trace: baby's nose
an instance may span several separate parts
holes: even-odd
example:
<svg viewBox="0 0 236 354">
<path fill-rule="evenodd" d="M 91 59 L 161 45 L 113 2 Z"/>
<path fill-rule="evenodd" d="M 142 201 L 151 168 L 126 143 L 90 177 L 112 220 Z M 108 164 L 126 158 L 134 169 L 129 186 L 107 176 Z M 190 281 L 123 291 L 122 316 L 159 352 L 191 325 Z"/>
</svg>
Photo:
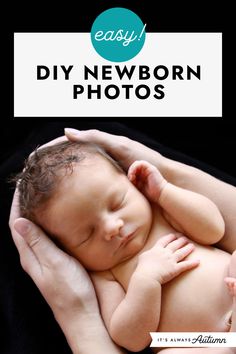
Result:
<svg viewBox="0 0 236 354">
<path fill-rule="evenodd" d="M 115 220 L 109 220 L 105 222 L 104 227 L 104 234 L 105 238 L 108 242 L 110 240 L 115 236 L 119 236 L 120 234 L 120 230 L 124 225 L 124 223 L 122 219 L 117 219 Z"/>
</svg>

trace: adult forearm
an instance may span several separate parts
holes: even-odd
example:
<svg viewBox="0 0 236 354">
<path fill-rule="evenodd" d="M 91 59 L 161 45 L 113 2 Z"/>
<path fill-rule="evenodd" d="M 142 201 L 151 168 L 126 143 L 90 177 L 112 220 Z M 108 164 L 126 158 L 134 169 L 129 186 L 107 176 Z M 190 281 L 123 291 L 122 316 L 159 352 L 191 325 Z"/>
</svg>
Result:
<svg viewBox="0 0 236 354">
<path fill-rule="evenodd" d="M 167 180 L 168 181 L 180 187 L 194 191 L 202 194 L 206 196 L 212 200 L 219 206 L 217 202 L 221 203 L 224 198 L 221 193 L 222 189 L 227 193 L 233 193 L 236 197 L 236 188 L 233 186 L 228 184 L 197 168 L 169 159 L 165 158 L 161 160 L 161 169 L 160 171 Z M 216 185 L 217 186 L 221 190 L 215 189 Z"/>
<path fill-rule="evenodd" d="M 132 351 L 138 351 L 144 349 L 149 343 L 151 339 L 149 332 L 156 331 L 159 323 L 161 300 L 161 285 L 156 280 L 148 278 L 136 272 L 132 276 L 126 295 L 124 299 L 117 308 L 112 317 L 109 326 L 109 332 L 116 343 Z"/>
<path fill-rule="evenodd" d="M 113 342 L 108 333 L 101 318 L 100 314 L 86 314 L 82 315 L 79 312 L 77 317 L 75 313 L 73 318 L 67 319 L 63 324 L 59 323 L 64 333 L 68 343 L 71 349 L 74 354 L 83 354 L 92 353 L 101 354 L 105 353 L 116 354 L 124 354 L 127 352 L 125 350 L 120 348 Z"/>
<path fill-rule="evenodd" d="M 162 162 L 160 171 L 167 180 L 175 185 L 201 194 L 209 198 L 216 204 L 224 218 L 225 224 L 225 234 L 219 243 L 219 247 L 223 248 L 227 251 L 232 253 L 236 248 L 236 207 L 235 201 L 236 199 L 236 188 L 233 186 L 221 181 L 210 175 L 196 168 L 168 159 L 164 159 Z"/>
<path fill-rule="evenodd" d="M 236 188 L 215 178 L 200 170 L 167 158 L 142 144 L 127 138 L 93 130 L 79 132 L 80 131 L 67 131 L 67 136 L 70 140 L 77 141 L 89 141 L 101 145 L 112 156 L 121 163 L 123 167 L 126 171 L 135 160 L 145 160 L 151 163 L 157 167 L 166 180 L 180 187 L 185 188 L 203 194 L 212 200 L 217 206 L 221 212 L 224 218 L 226 227 L 225 234 L 219 243 L 219 247 L 231 252 L 236 249 L 236 206 L 235 202 L 236 198 Z"/>
<path fill-rule="evenodd" d="M 181 230 L 197 242 L 205 244 L 212 244 L 217 242 L 223 237 L 225 228 L 224 221 L 221 214 L 216 206 L 212 201 L 201 194 L 190 191 L 176 186 L 168 182 L 163 189 L 160 196 L 159 201 L 160 206 L 164 209 L 173 220 L 179 225 Z"/>
</svg>

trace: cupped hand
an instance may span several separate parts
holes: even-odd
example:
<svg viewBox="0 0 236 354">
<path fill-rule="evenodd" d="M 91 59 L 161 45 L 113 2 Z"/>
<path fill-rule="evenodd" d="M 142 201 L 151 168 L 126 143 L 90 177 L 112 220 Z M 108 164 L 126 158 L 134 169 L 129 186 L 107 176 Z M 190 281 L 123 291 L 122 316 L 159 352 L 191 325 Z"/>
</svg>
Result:
<svg viewBox="0 0 236 354">
<path fill-rule="evenodd" d="M 161 172 L 166 160 L 162 155 L 140 143 L 136 141 L 130 139 L 124 136 L 115 135 L 100 131 L 95 129 L 83 131 L 75 130 L 77 129 L 65 128 L 65 134 L 68 139 L 72 141 L 85 142 L 89 142 L 97 144 L 104 148 L 105 151 L 121 164 L 125 171 L 127 171 L 129 167 L 134 161 L 139 160 L 146 160 L 156 165 Z"/>
<path fill-rule="evenodd" d="M 19 217 L 18 193 L 17 188 L 14 195 L 10 216 L 9 224 L 14 242 L 18 250 L 22 267 L 30 276 L 40 291 L 51 308 L 58 322 L 63 329 L 64 324 L 72 320 L 76 313 L 86 314 L 99 312 L 96 297 L 92 283 L 87 273 L 77 260 L 68 255 L 56 246 L 39 227 L 28 220 Z"/>
<path fill-rule="evenodd" d="M 37 148 L 39 150 L 46 147 L 52 146 L 56 144 L 62 143 L 63 142 L 68 141 L 67 137 L 65 136 L 61 136 L 59 137 L 58 137 L 42 145 Z M 34 153 L 34 150 L 30 155 L 31 157 Z"/>
</svg>

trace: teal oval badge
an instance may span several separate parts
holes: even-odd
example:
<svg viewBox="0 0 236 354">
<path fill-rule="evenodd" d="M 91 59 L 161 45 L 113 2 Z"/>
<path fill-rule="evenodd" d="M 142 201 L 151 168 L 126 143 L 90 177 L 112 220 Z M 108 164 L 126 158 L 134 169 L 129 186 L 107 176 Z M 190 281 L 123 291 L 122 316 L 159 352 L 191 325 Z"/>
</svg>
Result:
<svg viewBox="0 0 236 354">
<path fill-rule="evenodd" d="M 101 13 L 95 20 L 92 26 L 91 33 L 91 41 L 97 53 L 105 59 L 114 62 L 121 62 L 130 60 L 138 54 L 142 48 L 145 42 L 145 36 L 146 38 L 145 29 L 146 25 L 144 25 L 139 16 L 129 9 L 116 7 L 109 9 Z"/>
</svg>

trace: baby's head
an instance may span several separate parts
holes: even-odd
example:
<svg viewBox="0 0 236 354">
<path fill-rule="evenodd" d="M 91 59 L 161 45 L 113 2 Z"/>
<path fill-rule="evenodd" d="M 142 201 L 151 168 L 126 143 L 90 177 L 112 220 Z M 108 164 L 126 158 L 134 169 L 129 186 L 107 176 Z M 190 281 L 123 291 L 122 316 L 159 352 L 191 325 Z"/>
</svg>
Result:
<svg viewBox="0 0 236 354">
<path fill-rule="evenodd" d="M 22 216 L 35 222 L 38 217 L 38 210 L 45 206 L 52 198 L 56 193 L 60 185 L 60 182 L 73 173 L 75 167 L 83 164 L 87 158 L 87 161 L 98 156 L 102 156 L 113 164 L 116 169 L 124 173 L 122 169 L 116 161 L 112 158 L 101 148 L 97 145 L 90 143 L 82 143 L 65 141 L 47 147 L 36 149 L 25 162 L 24 170 L 17 177 L 20 181 L 18 187 L 20 194 L 20 211 Z"/>
<path fill-rule="evenodd" d="M 20 179 L 18 186 L 20 197 L 20 209 L 21 215 L 35 222 L 45 230 L 61 247 L 80 261 L 88 270 L 105 270 L 113 267 L 138 253 L 144 245 L 150 230 L 152 218 L 150 205 L 144 196 L 134 187 L 118 164 L 98 146 L 90 143 L 65 142 L 37 150 L 30 156 L 26 162 L 24 171 L 19 175 Z"/>
</svg>

